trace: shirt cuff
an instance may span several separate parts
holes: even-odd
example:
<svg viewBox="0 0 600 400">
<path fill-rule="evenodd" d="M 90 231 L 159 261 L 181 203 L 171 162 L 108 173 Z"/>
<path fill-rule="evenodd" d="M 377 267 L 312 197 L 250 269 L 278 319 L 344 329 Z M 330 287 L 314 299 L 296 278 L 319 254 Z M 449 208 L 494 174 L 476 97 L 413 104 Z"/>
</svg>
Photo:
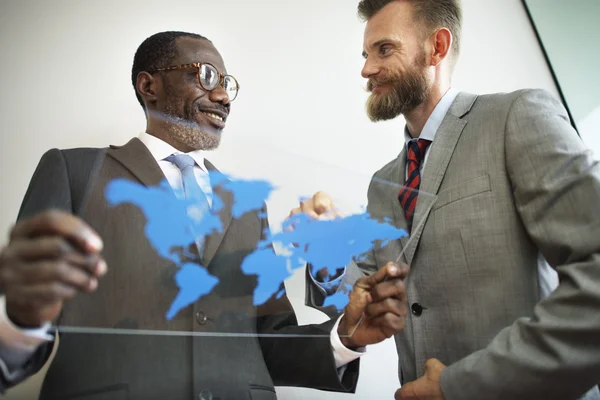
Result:
<svg viewBox="0 0 600 400">
<path fill-rule="evenodd" d="M 345 267 L 343 273 L 338 277 L 332 281 L 324 282 L 320 282 L 316 280 L 312 273 L 312 269 L 310 265 L 307 265 L 307 268 L 309 268 L 309 275 L 311 279 L 315 284 L 318 288 L 326 297 L 335 293 L 340 285 L 345 274 Z"/>
<path fill-rule="evenodd" d="M 38 328 L 28 329 L 17 327 L 9 318 L 6 311 L 6 300 L 4 294 L 0 298 L 0 341 L 7 347 L 17 350 L 17 349 L 34 352 L 41 343 L 54 340 L 54 336 L 49 333 L 51 326 L 49 322 Z"/>
<path fill-rule="evenodd" d="M 330 338 L 331 345 L 333 352 L 336 368 L 340 369 L 340 368 L 344 367 L 351 362 L 357 359 L 366 353 L 366 347 L 360 347 L 355 350 L 351 350 L 343 345 L 338 334 L 338 327 L 342 317 L 343 317 L 343 313 L 338 319 L 332 330 Z"/>
<path fill-rule="evenodd" d="M 6 304 L 5 297 L 3 294 L 0 298 L 0 371 L 5 381 L 12 382 L 17 382 L 22 379 L 24 372 L 23 367 L 42 343 L 51 341 L 55 338 L 49 334 L 51 323 L 46 323 L 42 327 L 33 329 L 23 329 L 16 326 L 8 317 L 6 310 Z"/>
</svg>

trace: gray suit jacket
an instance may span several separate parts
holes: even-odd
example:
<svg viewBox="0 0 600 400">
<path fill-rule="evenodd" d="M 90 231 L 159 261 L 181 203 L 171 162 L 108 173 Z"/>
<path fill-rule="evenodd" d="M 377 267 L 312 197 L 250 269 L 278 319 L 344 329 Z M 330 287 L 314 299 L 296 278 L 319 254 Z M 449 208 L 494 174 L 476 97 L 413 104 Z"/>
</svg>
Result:
<svg viewBox="0 0 600 400">
<path fill-rule="evenodd" d="M 20 219 L 50 208 L 58 208 L 81 213 L 86 221 L 102 236 L 105 245 L 103 253 L 110 271 L 100 282 L 97 292 L 91 295 L 80 295 L 65 304 L 59 323 L 64 326 L 99 327 L 204 333 L 234 333 L 233 337 L 62 333 L 58 350 L 44 381 L 40 399 L 191 399 L 210 392 L 213 399 L 276 399 L 274 386 L 304 386 L 327 390 L 353 392 L 358 376 L 358 361 L 349 364 L 342 382 L 338 378 L 329 338 L 334 322 L 298 327 L 292 307 L 285 295 L 278 300 L 274 298 L 261 307 L 253 306 L 252 295 L 257 282 L 256 277 L 243 274 L 240 269 L 241 261 L 255 249 L 268 225 L 265 216 L 257 212 L 247 213 L 237 220 L 231 217 L 232 198 L 230 193 L 221 189 L 214 190 L 226 203 L 221 212 L 223 232 L 207 237 L 202 263 L 220 282 L 211 293 L 183 310 L 171 322 L 165 319 L 166 308 L 178 293 L 174 278 L 177 268 L 172 262 L 157 256 L 144 233 L 145 215 L 134 205 L 107 206 L 104 194 L 105 185 L 114 178 L 123 178 L 153 186 L 166 178 L 145 146 L 137 139 L 132 139 L 127 145 L 108 149 L 103 162 L 98 165 L 92 177 L 74 172 L 93 161 L 101 150 L 95 149 L 51 150 L 44 155 L 35 173 L 23 203 Z M 27 367 L 29 375 L 40 368 L 49 353 L 49 346 L 43 346 Z M 257 337 L 255 333 L 283 335 L 279 337 Z M 75 208 L 81 201 L 87 204 L 83 211 Z M 86 201 L 82 193 L 89 193 Z M 207 162 L 208 169 L 215 168 Z"/>
<path fill-rule="evenodd" d="M 542 90 L 524 90 L 508 94 L 476 95 L 460 93 L 445 117 L 430 148 L 420 189 L 438 196 L 435 202 L 418 200 L 411 236 L 382 247 L 379 243 L 359 267 L 363 273 L 370 273 L 397 258 L 402 250 L 411 270 L 406 282 L 408 299 L 411 310 L 403 333 L 396 335 L 401 383 L 421 377 L 427 359 L 436 358 L 446 365 L 441 382 L 446 400 L 519 399 L 576 399 L 589 389 L 588 398 L 600 399 L 596 385 L 600 380 L 600 197 L 600 166 L 574 131 L 561 104 Z M 368 191 L 368 210 L 378 219 L 391 218 L 398 227 L 406 228 L 403 211 L 397 198 L 398 190 L 405 180 L 405 151 L 375 174 Z M 561 282 L 555 291 L 543 300 L 538 273 L 538 260 L 542 256 L 556 271 Z M 319 305 L 322 298 L 315 290 L 307 296 L 307 302 Z M 349 267 L 349 283 L 356 277 L 355 265 Z"/>
</svg>

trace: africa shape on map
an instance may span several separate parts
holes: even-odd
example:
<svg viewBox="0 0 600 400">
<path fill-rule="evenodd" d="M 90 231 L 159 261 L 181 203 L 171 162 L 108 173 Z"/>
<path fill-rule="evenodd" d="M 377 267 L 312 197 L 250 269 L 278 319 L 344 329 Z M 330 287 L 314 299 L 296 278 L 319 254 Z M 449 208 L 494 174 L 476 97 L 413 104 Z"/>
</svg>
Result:
<svg viewBox="0 0 600 400">
<path fill-rule="evenodd" d="M 173 261 L 180 269 L 174 277 L 179 291 L 165 317 L 170 320 L 180 311 L 210 292 L 218 284 L 218 279 L 210 274 L 205 267 L 194 262 L 183 261 L 180 254 L 171 252 L 173 248 L 186 248 L 199 238 L 219 232 L 223 229 L 219 215 L 224 203 L 213 190 L 219 186 L 233 194 L 234 201 L 231 212 L 234 219 L 248 212 L 261 210 L 275 187 L 265 180 L 237 180 L 215 171 L 210 171 L 210 180 L 213 191 L 213 203 L 211 209 L 200 213 L 191 211 L 195 205 L 181 196 L 177 196 L 166 181 L 155 187 L 148 187 L 123 179 L 116 179 L 110 182 L 105 193 L 109 205 L 114 206 L 125 203 L 130 203 L 140 208 L 148 220 L 145 229 L 148 240 L 160 256 Z M 407 235 L 405 231 L 397 228 L 387 222 L 377 222 L 367 212 L 329 220 L 316 220 L 304 214 L 298 214 L 284 223 L 280 232 L 273 234 L 268 232 L 265 240 L 261 242 L 255 250 L 245 258 L 240 267 L 245 274 L 258 275 L 258 284 L 254 292 L 254 305 L 261 305 L 279 291 L 282 283 L 292 275 L 295 269 L 302 268 L 308 263 L 314 272 L 326 268 L 330 274 L 373 248 L 374 241 L 378 240 L 384 243 Z M 325 299 L 324 306 L 333 305 L 340 311 L 347 304 L 349 288 L 343 288 Z M 284 254 L 277 254 L 272 248 L 273 243 L 284 249 Z"/>
</svg>

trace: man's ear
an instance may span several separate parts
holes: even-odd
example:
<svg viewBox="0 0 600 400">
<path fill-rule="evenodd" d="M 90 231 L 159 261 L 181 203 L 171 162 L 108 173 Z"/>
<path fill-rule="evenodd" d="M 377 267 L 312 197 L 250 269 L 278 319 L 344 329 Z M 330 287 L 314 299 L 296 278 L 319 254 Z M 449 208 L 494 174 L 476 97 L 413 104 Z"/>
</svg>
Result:
<svg viewBox="0 0 600 400">
<path fill-rule="evenodd" d="M 161 89 L 161 82 L 159 78 L 147 72 L 140 72 L 137 77 L 136 84 L 136 90 L 142 98 L 146 104 L 156 103 L 157 99 L 157 95 Z"/>
<path fill-rule="evenodd" d="M 436 66 L 449 56 L 453 40 L 451 32 L 446 28 L 440 28 L 431 36 L 432 44 L 431 65 Z"/>
</svg>

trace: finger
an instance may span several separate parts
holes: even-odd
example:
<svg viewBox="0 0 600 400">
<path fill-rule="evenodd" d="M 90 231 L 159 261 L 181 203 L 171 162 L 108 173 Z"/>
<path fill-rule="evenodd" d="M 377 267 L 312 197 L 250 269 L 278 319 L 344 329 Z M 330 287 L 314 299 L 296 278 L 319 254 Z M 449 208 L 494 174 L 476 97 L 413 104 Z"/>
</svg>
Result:
<svg viewBox="0 0 600 400">
<path fill-rule="evenodd" d="M 384 300 L 388 298 L 395 298 L 403 302 L 407 301 L 406 300 L 406 291 L 404 282 L 401 279 L 395 278 L 394 279 L 385 281 L 377 284 L 371 289 L 371 293 L 373 297 L 373 302 L 379 302 Z"/>
<path fill-rule="evenodd" d="M 79 267 L 61 260 L 59 261 L 44 261 L 31 264 L 23 265 L 20 270 L 19 280 L 18 284 L 33 286 L 40 284 L 49 284 L 55 282 L 59 282 L 85 292 L 90 292 L 96 289 L 98 282 L 97 278 L 90 273 Z"/>
<path fill-rule="evenodd" d="M 71 243 L 78 248 L 83 251 L 91 253 L 98 252 L 102 249 L 103 243 L 99 236 L 84 222 L 80 219 L 70 214 L 60 211 L 48 211 L 17 223 L 11 232 L 10 237 L 12 241 L 19 238 L 28 238 L 45 235 L 58 235 L 64 237 Z"/>
<path fill-rule="evenodd" d="M 323 214 L 329 211 L 333 210 L 333 201 L 327 193 L 321 191 L 316 193 L 313 197 L 312 201 L 315 212 L 319 214 Z"/>
<path fill-rule="evenodd" d="M 416 381 L 403 384 L 401 388 L 396 391 L 395 400 L 420 400 L 416 390 Z"/>
<path fill-rule="evenodd" d="M 362 281 L 361 283 L 371 288 L 375 287 L 378 283 L 382 282 L 386 279 L 391 278 L 395 278 L 404 279 L 408 274 L 409 270 L 407 264 L 401 264 L 392 262 L 388 262 L 385 266 L 381 268 L 373 274 L 360 279 Z"/>
<path fill-rule="evenodd" d="M 426 361 L 425 366 L 424 375 L 435 374 L 441 374 L 441 372 L 445 367 L 445 366 L 440 360 L 433 358 L 431 358 Z"/>
<path fill-rule="evenodd" d="M 402 399 L 401 394 L 401 390 L 400 388 L 396 390 L 394 397 L 395 400 L 400 400 Z"/>
<path fill-rule="evenodd" d="M 343 218 L 344 216 L 340 211 L 336 209 L 332 209 L 332 210 L 327 211 L 320 215 L 320 220 L 334 220 L 339 218 Z"/>
<path fill-rule="evenodd" d="M 19 239 L 11 242 L 10 246 L 5 250 L 4 259 L 16 259 L 20 264 L 21 262 L 56 260 L 60 259 L 80 268 L 89 273 L 97 277 L 104 275 L 107 270 L 106 262 L 97 254 L 83 254 L 75 250 L 73 246 L 63 238 L 58 236 L 52 237 L 43 237 L 31 239 Z"/>
<path fill-rule="evenodd" d="M 21 261 L 34 261 L 52 259 L 63 259 L 75 265 L 80 266 L 91 273 L 97 276 L 103 275 L 106 271 L 106 265 L 97 254 L 83 254 L 79 252 L 66 240 L 58 235 L 53 237 L 42 237 L 31 239 L 19 239 L 12 241 L 5 251 L 5 259 L 15 258 Z"/>
<path fill-rule="evenodd" d="M 399 316 L 392 313 L 387 313 L 373 319 L 369 320 L 369 325 L 378 327 L 384 334 L 388 338 L 392 337 L 395 334 L 400 332 L 404 330 L 405 324 L 405 318 Z"/>
<path fill-rule="evenodd" d="M 66 240 L 59 236 L 43 237 L 31 239 L 19 238 L 11 241 L 10 245 L 5 250 L 4 259 L 16 259 L 24 261 L 35 261 L 43 259 L 56 259 L 75 251 L 74 247 Z"/>
<path fill-rule="evenodd" d="M 289 215 L 288 218 L 288 219 L 295 215 L 300 213 L 302 212 L 300 207 L 296 207 L 291 210 Z"/>
<path fill-rule="evenodd" d="M 360 287 L 355 285 L 355 286 L 349 295 L 349 301 L 344 310 L 344 318 L 346 318 L 348 325 L 355 326 L 363 315 L 366 306 L 373 300 L 369 292 L 360 288 Z"/>
<path fill-rule="evenodd" d="M 10 297 L 12 303 L 19 306 L 25 306 L 40 307 L 47 304 L 59 301 L 72 299 L 78 292 L 74 287 L 58 282 L 51 283 L 29 286 L 18 286 L 10 288 L 6 293 L 8 299 Z"/>
<path fill-rule="evenodd" d="M 310 200 L 311 201 L 306 201 L 301 203 L 301 212 L 315 219 L 319 219 L 319 215 L 314 209 L 312 201 Z"/>
<path fill-rule="evenodd" d="M 408 314 L 408 310 L 406 304 L 396 299 L 388 298 L 380 302 L 374 302 L 366 306 L 365 313 L 366 316 L 372 319 L 387 313 L 392 313 L 400 317 L 405 318 Z"/>
</svg>

